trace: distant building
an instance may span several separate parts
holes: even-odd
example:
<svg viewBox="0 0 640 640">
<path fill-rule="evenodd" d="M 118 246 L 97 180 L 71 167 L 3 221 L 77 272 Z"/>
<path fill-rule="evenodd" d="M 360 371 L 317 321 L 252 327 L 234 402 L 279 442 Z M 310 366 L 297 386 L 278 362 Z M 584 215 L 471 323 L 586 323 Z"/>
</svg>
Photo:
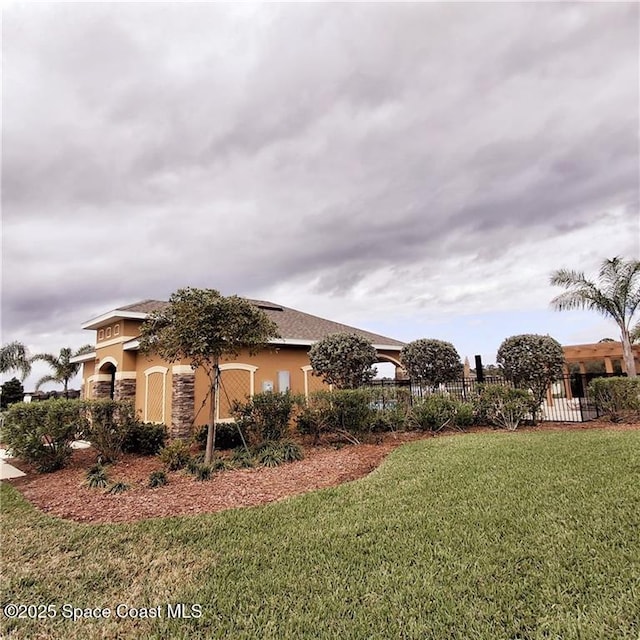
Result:
<svg viewBox="0 0 640 640">
<path fill-rule="evenodd" d="M 563 346 L 566 363 L 566 373 L 569 373 L 571 365 L 577 365 L 579 372 L 585 374 L 590 373 L 588 364 L 599 363 L 603 364 L 604 372 L 609 374 L 620 373 L 626 373 L 626 367 L 623 356 L 622 343 L 614 341 L 605 341 L 596 343 L 572 345 Z M 640 370 L 640 344 L 632 345 L 632 350 L 637 369 Z"/>
</svg>

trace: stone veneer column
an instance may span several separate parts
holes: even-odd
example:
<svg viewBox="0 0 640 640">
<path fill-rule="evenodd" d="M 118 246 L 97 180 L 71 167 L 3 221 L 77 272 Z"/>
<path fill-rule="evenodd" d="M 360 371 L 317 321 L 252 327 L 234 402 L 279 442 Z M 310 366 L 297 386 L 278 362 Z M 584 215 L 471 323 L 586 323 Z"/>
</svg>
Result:
<svg viewBox="0 0 640 640">
<path fill-rule="evenodd" d="M 177 438 L 186 439 L 191 436 L 191 431 L 194 414 L 195 390 L 195 371 L 188 365 L 176 365 L 172 367 L 172 392 L 171 425 L 169 432 L 170 438 Z"/>
<path fill-rule="evenodd" d="M 95 399 L 99 399 L 110 398 L 111 392 L 111 384 L 112 378 L 111 374 L 98 374 L 93 376 L 93 382 L 92 397 Z"/>
<path fill-rule="evenodd" d="M 114 395 L 114 400 L 130 400 L 135 401 L 136 389 L 136 381 L 137 375 L 135 371 L 129 372 L 116 372 L 115 376 Z"/>
</svg>

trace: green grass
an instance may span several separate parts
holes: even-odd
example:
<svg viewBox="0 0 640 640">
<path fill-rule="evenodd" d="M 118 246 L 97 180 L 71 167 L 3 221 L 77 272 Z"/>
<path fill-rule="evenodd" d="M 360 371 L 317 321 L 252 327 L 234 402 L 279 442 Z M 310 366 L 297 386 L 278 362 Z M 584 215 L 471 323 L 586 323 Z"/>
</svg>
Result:
<svg viewBox="0 0 640 640">
<path fill-rule="evenodd" d="M 8 603 L 71 605 L 79 607 L 152 606 L 170 603 L 202 604 L 201 619 L 67 621 L 62 619 L 9 621 L 0 614 L 5 635 L 18 638 L 286 638 L 578 639 L 634 639 L 640 637 L 640 431 L 589 431 L 479 434 L 417 442 L 395 451 L 377 471 L 360 481 L 260 508 L 231 511 L 215 515 L 147 521 L 134 524 L 87 526 L 50 518 L 33 510 L 11 486 L 2 485 L 2 607 Z"/>
</svg>

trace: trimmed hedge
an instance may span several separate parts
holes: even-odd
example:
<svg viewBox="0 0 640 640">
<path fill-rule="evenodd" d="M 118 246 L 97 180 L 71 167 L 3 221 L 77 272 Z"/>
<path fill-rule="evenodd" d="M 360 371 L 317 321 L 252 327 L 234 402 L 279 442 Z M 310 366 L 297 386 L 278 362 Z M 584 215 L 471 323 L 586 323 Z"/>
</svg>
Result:
<svg viewBox="0 0 640 640">
<path fill-rule="evenodd" d="M 65 400 L 61 399 L 30 403 L 14 403 L 7 411 L 3 428 L 3 439 L 14 455 L 33 465 L 41 472 L 52 472 L 65 466 L 72 454 L 71 444 L 74 440 L 83 437 L 86 427 L 86 420 L 83 409 L 84 403 L 78 400 Z"/>
</svg>

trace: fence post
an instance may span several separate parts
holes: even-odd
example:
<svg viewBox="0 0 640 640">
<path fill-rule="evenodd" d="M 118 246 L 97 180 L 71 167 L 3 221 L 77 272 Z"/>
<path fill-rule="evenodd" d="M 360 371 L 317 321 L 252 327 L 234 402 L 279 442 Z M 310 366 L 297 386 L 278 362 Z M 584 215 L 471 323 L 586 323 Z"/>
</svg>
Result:
<svg viewBox="0 0 640 640">
<path fill-rule="evenodd" d="M 478 383 L 484 383 L 484 374 L 481 355 L 475 355 L 476 378 Z"/>
</svg>

